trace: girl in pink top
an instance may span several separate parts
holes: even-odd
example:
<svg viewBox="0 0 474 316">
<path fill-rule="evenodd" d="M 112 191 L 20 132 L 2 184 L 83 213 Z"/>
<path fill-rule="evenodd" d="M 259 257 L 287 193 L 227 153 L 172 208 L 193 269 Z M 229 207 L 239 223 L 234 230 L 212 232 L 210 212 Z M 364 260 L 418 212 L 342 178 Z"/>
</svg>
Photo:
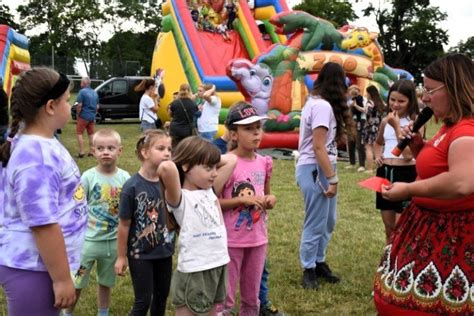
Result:
<svg viewBox="0 0 474 316">
<path fill-rule="evenodd" d="M 230 132 L 230 152 L 237 156 L 237 164 L 233 173 L 225 185 L 220 201 L 224 213 L 224 217 L 228 238 L 228 250 L 231 261 L 228 265 L 228 291 L 224 307 L 219 308 L 225 314 L 229 313 L 234 307 L 237 282 L 240 281 L 241 304 L 240 309 L 240 315 L 259 315 L 259 305 L 258 294 L 266 255 L 267 243 L 266 210 L 274 208 L 276 201 L 275 196 L 270 194 L 270 178 L 272 170 L 272 158 L 258 155 L 255 150 L 259 147 L 262 136 L 262 121 L 265 117 L 258 116 L 255 108 L 244 102 L 240 102 L 231 108 L 226 121 L 226 126 Z"/>
</svg>

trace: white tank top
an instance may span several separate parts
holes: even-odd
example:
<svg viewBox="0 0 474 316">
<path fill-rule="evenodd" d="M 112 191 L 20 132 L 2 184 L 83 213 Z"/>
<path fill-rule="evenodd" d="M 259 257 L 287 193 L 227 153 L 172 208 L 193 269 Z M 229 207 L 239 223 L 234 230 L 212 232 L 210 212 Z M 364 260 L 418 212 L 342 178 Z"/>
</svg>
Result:
<svg viewBox="0 0 474 316">
<path fill-rule="evenodd" d="M 387 123 L 385 126 L 384 133 L 383 135 L 385 144 L 384 147 L 383 157 L 386 158 L 395 158 L 404 159 L 401 155 L 398 157 L 394 156 L 391 152 L 394 147 L 397 146 L 398 143 L 394 128 L 389 124 Z M 400 127 L 402 128 L 408 125 L 409 121 L 410 121 L 408 118 L 404 117 L 405 118 L 400 118 Z"/>
</svg>

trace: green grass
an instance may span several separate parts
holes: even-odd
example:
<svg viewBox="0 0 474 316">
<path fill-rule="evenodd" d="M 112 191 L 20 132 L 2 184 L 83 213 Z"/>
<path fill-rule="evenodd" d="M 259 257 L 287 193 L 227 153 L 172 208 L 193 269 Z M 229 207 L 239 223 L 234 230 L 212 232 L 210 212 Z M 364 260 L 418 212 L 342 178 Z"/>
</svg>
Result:
<svg viewBox="0 0 474 316">
<path fill-rule="evenodd" d="M 345 162 L 338 163 L 338 171 L 340 182 L 338 197 L 338 218 L 335 230 L 327 252 L 327 261 L 333 270 L 342 277 L 342 283 L 335 285 L 323 284 L 319 291 L 303 290 L 300 285 L 302 272 L 299 261 L 299 243 L 304 213 L 302 197 L 295 183 L 293 161 L 274 160 L 274 173 L 272 179 L 272 190 L 278 199 L 277 207 L 269 213 L 269 246 L 268 254 L 270 265 L 270 298 L 280 310 L 284 311 L 286 315 L 376 315 L 371 295 L 373 277 L 381 255 L 384 244 L 384 229 L 379 213 L 375 208 L 375 197 L 373 193 L 358 186 L 357 182 L 369 176 L 344 169 Z M 138 170 L 139 163 L 134 154 L 135 143 L 139 134 L 138 123 L 118 121 L 98 126 L 115 128 L 122 136 L 124 150 L 118 165 L 132 174 Z M 112 293 L 111 315 L 126 315 L 133 303 L 133 293 L 130 277 L 120 278 Z M 96 315 L 96 284 L 94 280 L 89 287 L 84 290 L 74 315 Z M 63 142 L 73 156 L 78 153 L 75 135 L 75 126 L 72 121 L 63 130 L 61 137 Z M 95 165 L 94 158 L 85 158 L 77 161 L 82 172 Z M 6 315 L 6 303 L 2 290 L 0 290 L 0 315 Z M 430 121 L 427 135 L 432 136 L 438 127 Z M 173 315 L 173 307 L 168 302 L 168 315 Z"/>
</svg>

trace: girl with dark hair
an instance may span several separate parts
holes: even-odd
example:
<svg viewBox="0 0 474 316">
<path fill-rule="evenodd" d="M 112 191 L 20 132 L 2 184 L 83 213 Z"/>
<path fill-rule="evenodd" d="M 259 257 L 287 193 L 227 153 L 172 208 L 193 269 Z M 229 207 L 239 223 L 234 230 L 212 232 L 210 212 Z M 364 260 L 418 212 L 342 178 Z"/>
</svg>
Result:
<svg viewBox="0 0 474 316">
<path fill-rule="evenodd" d="M 366 173 L 373 173 L 374 155 L 374 145 L 378 132 L 379 126 L 381 122 L 385 109 L 385 105 L 379 93 L 378 89 L 374 86 L 370 86 L 366 89 L 368 102 L 367 103 L 367 114 L 366 112 L 367 119 L 362 131 L 362 142 L 365 146 L 367 164 L 367 168 Z"/>
<path fill-rule="evenodd" d="M 224 185 L 234 169 L 236 160 L 234 155 L 221 155 L 219 150 L 213 144 L 197 136 L 193 136 L 182 140 L 173 152 L 173 161 L 163 161 L 158 168 L 159 175 L 164 187 L 164 196 L 170 212 L 172 212 L 181 228 L 178 240 L 179 250 L 177 267 L 172 280 L 172 301 L 176 308 L 176 315 L 215 315 L 215 305 L 224 301 L 226 294 L 226 287 L 227 265 L 229 258 L 227 248 L 227 236 L 220 205 L 216 195 L 220 195 Z"/>
<path fill-rule="evenodd" d="M 338 63 L 326 63 L 314 83 L 314 88 L 302 110 L 300 126 L 299 147 L 300 157 L 297 163 L 296 172 L 296 180 L 304 196 L 305 210 L 305 216 L 300 248 L 300 258 L 301 264 L 304 269 L 303 280 L 303 288 L 308 289 L 318 289 L 318 278 L 335 284 L 341 280 L 332 273 L 325 259 L 326 249 L 335 225 L 336 217 L 336 198 L 338 183 L 338 179 L 336 171 L 337 151 L 337 140 L 342 138 L 346 133 L 353 134 L 353 122 L 346 104 L 346 95 L 345 74 L 343 69 Z"/>
<path fill-rule="evenodd" d="M 408 125 L 411 121 L 415 119 L 419 111 L 416 94 L 416 88 L 413 82 L 409 80 L 399 80 L 393 84 L 388 93 L 388 102 L 391 112 L 382 120 L 374 146 L 375 162 L 378 168 L 375 174 L 379 177 L 385 178 L 392 182 L 413 182 L 416 178 L 415 160 L 411 151 L 408 147 L 403 151 L 401 156 L 397 157 L 391 153 L 392 149 L 396 146 L 400 138 L 401 129 Z M 382 219 L 385 227 L 386 238 L 387 242 L 392 233 L 401 213 L 409 201 L 400 201 L 394 202 L 384 199 L 380 193 L 376 194 L 376 208 L 380 210 Z"/>
<path fill-rule="evenodd" d="M 473 293 L 474 271 L 474 170 L 473 165 L 474 147 L 474 64 L 470 57 L 460 54 L 450 54 L 436 60 L 424 70 L 424 85 L 422 101 L 433 110 L 436 119 L 443 122 L 441 128 L 431 140 L 424 141 L 420 133 L 412 133 L 409 126 L 401 131 L 404 136 L 411 139 L 409 146 L 416 157 L 417 180 L 411 183 L 398 182 L 391 185 L 382 187 L 382 195 L 386 200 L 397 201 L 413 198 L 410 206 L 404 211 L 386 247 L 375 277 L 374 298 L 379 315 L 474 315 Z"/>
<path fill-rule="evenodd" d="M 48 68 L 34 68 L 21 74 L 12 91 L 11 104 L 12 119 L 9 134 L 5 143 L 0 146 L 0 192 L 2 199 L 0 206 L 0 224 L 1 228 L 0 247 L 0 283 L 7 297 L 8 315 L 59 315 L 61 308 L 72 307 L 76 297 L 71 272 L 79 268 L 79 259 L 87 225 L 87 203 L 80 179 L 80 171 L 70 154 L 54 136 L 56 130 L 65 126 L 70 118 L 69 90 L 70 82 L 66 76 Z"/>
</svg>

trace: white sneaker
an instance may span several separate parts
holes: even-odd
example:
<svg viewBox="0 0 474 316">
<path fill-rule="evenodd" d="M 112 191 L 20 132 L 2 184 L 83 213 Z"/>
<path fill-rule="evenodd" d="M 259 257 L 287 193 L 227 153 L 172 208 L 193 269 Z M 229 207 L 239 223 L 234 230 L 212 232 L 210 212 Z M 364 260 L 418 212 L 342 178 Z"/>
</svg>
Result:
<svg viewBox="0 0 474 316">
<path fill-rule="evenodd" d="M 352 165 L 348 165 L 343 168 L 345 169 L 352 169 L 356 166 Z"/>
<path fill-rule="evenodd" d="M 365 167 L 361 166 L 357 169 L 357 172 L 364 172 L 366 170 Z"/>
</svg>

